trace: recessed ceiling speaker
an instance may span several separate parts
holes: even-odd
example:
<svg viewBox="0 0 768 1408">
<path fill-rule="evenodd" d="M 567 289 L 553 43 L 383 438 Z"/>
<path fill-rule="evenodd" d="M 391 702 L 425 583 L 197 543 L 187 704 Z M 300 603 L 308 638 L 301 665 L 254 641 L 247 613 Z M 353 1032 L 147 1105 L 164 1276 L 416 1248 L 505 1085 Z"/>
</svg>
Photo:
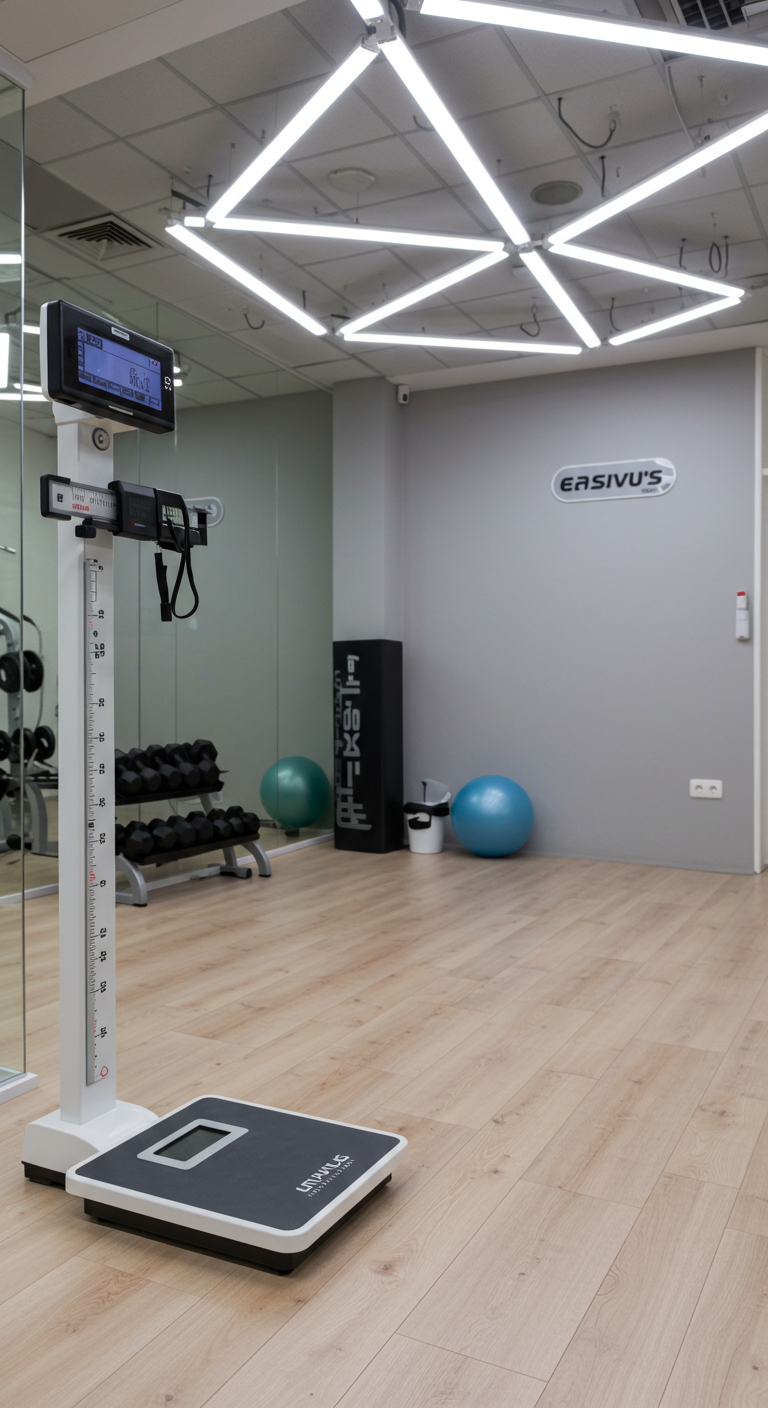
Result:
<svg viewBox="0 0 768 1408">
<path fill-rule="evenodd" d="M 341 168 L 330 172 L 328 178 L 332 186 L 341 191 L 350 194 L 360 194 L 369 188 L 375 179 L 374 174 L 363 168 Z"/>
<path fill-rule="evenodd" d="M 536 202 L 543 205 L 556 206 L 568 204 L 579 198 L 583 193 L 583 189 L 578 183 L 567 180 L 553 180 L 537 186 L 531 193 L 532 199 Z"/>
</svg>

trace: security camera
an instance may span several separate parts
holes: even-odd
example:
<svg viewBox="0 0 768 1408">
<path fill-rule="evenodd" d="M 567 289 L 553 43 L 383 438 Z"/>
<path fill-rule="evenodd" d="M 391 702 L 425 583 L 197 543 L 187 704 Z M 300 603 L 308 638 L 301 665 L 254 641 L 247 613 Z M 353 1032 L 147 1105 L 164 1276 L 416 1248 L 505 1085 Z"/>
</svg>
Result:
<svg viewBox="0 0 768 1408">
<path fill-rule="evenodd" d="M 410 395 L 410 389 L 408 385 L 404 384 L 397 384 L 397 402 L 401 405 L 406 405 L 409 403 Z"/>
</svg>

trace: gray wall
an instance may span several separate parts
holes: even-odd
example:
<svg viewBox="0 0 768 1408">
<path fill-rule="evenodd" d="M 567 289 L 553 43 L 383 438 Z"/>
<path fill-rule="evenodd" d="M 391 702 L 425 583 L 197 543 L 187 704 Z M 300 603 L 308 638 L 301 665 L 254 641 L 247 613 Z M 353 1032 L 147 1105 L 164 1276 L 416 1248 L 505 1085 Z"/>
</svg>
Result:
<svg viewBox="0 0 768 1408">
<path fill-rule="evenodd" d="M 545 853 L 749 872 L 753 864 L 753 646 L 734 639 L 735 593 L 753 588 L 755 352 L 737 352 L 416 394 L 402 412 L 406 462 L 403 494 L 406 793 L 413 797 L 420 776 L 443 778 L 454 792 L 479 773 L 499 772 L 517 779 L 531 795 L 537 818 L 529 849 Z M 677 468 L 677 484 L 665 498 L 569 504 L 554 500 L 550 478 L 561 465 L 649 457 L 669 457 Z M 690 777 L 723 778 L 723 802 L 694 801 L 687 795 Z M 336 620 L 343 618 L 347 551 L 337 540 Z M 359 501 L 347 527 L 360 545 L 366 531 L 366 506 Z M 346 384 L 338 410 L 350 406 L 356 384 Z M 361 634 L 376 635 L 374 611 L 361 624 Z M 337 493 L 347 472 L 342 462 L 335 479 Z"/>
<path fill-rule="evenodd" d="M 121 477 L 164 487 L 186 495 L 216 494 L 225 504 L 225 520 L 210 532 L 209 547 L 194 550 L 193 565 L 201 601 L 199 612 L 187 622 L 161 623 L 152 546 L 116 541 L 116 621 L 119 677 L 116 692 L 116 738 L 119 747 L 208 736 L 218 745 L 221 765 L 229 770 L 226 800 L 259 809 L 259 785 L 265 770 L 277 757 L 297 753 L 312 757 L 332 776 L 331 648 L 332 528 L 331 401 L 323 392 L 180 412 L 177 436 L 121 436 L 116 439 L 116 473 Z M 171 586 L 179 559 L 165 553 Z M 192 602 L 186 586 L 180 599 L 182 611 Z"/>
</svg>

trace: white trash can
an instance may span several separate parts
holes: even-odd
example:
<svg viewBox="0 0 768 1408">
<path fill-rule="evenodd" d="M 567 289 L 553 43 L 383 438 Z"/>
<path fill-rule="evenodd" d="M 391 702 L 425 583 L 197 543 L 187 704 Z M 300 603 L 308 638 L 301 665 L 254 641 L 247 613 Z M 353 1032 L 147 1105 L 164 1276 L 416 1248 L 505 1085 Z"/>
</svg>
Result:
<svg viewBox="0 0 768 1408">
<path fill-rule="evenodd" d="M 442 851 L 444 843 L 445 817 L 451 813 L 449 805 L 451 794 L 444 783 L 430 779 L 422 779 L 423 797 L 421 802 L 409 802 L 404 805 L 404 812 L 407 819 L 409 848 L 412 852 L 422 854 L 434 854 Z"/>
</svg>

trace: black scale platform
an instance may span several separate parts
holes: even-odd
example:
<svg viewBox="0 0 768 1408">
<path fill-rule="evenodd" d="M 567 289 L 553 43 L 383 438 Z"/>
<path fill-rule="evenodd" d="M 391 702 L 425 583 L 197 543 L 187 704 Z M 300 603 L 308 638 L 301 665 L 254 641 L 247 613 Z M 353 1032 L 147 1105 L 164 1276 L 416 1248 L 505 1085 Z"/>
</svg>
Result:
<svg viewBox="0 0 768 1408">
<path fill-rule="evenodd" d="M 216 1251 L 224 1251 L 283 1272 L 293 1269 L 349 1212 L 391 1177 L 392 1170 L 407 1155 L 407 1141 L 398 1135 L 209 1095 L 190 1102 L 114 1148 L 85 1160 L 67 1173 L 67 1191 L 85 1198 L 85 1211 L 95 1217 Z"/>
</svg>

